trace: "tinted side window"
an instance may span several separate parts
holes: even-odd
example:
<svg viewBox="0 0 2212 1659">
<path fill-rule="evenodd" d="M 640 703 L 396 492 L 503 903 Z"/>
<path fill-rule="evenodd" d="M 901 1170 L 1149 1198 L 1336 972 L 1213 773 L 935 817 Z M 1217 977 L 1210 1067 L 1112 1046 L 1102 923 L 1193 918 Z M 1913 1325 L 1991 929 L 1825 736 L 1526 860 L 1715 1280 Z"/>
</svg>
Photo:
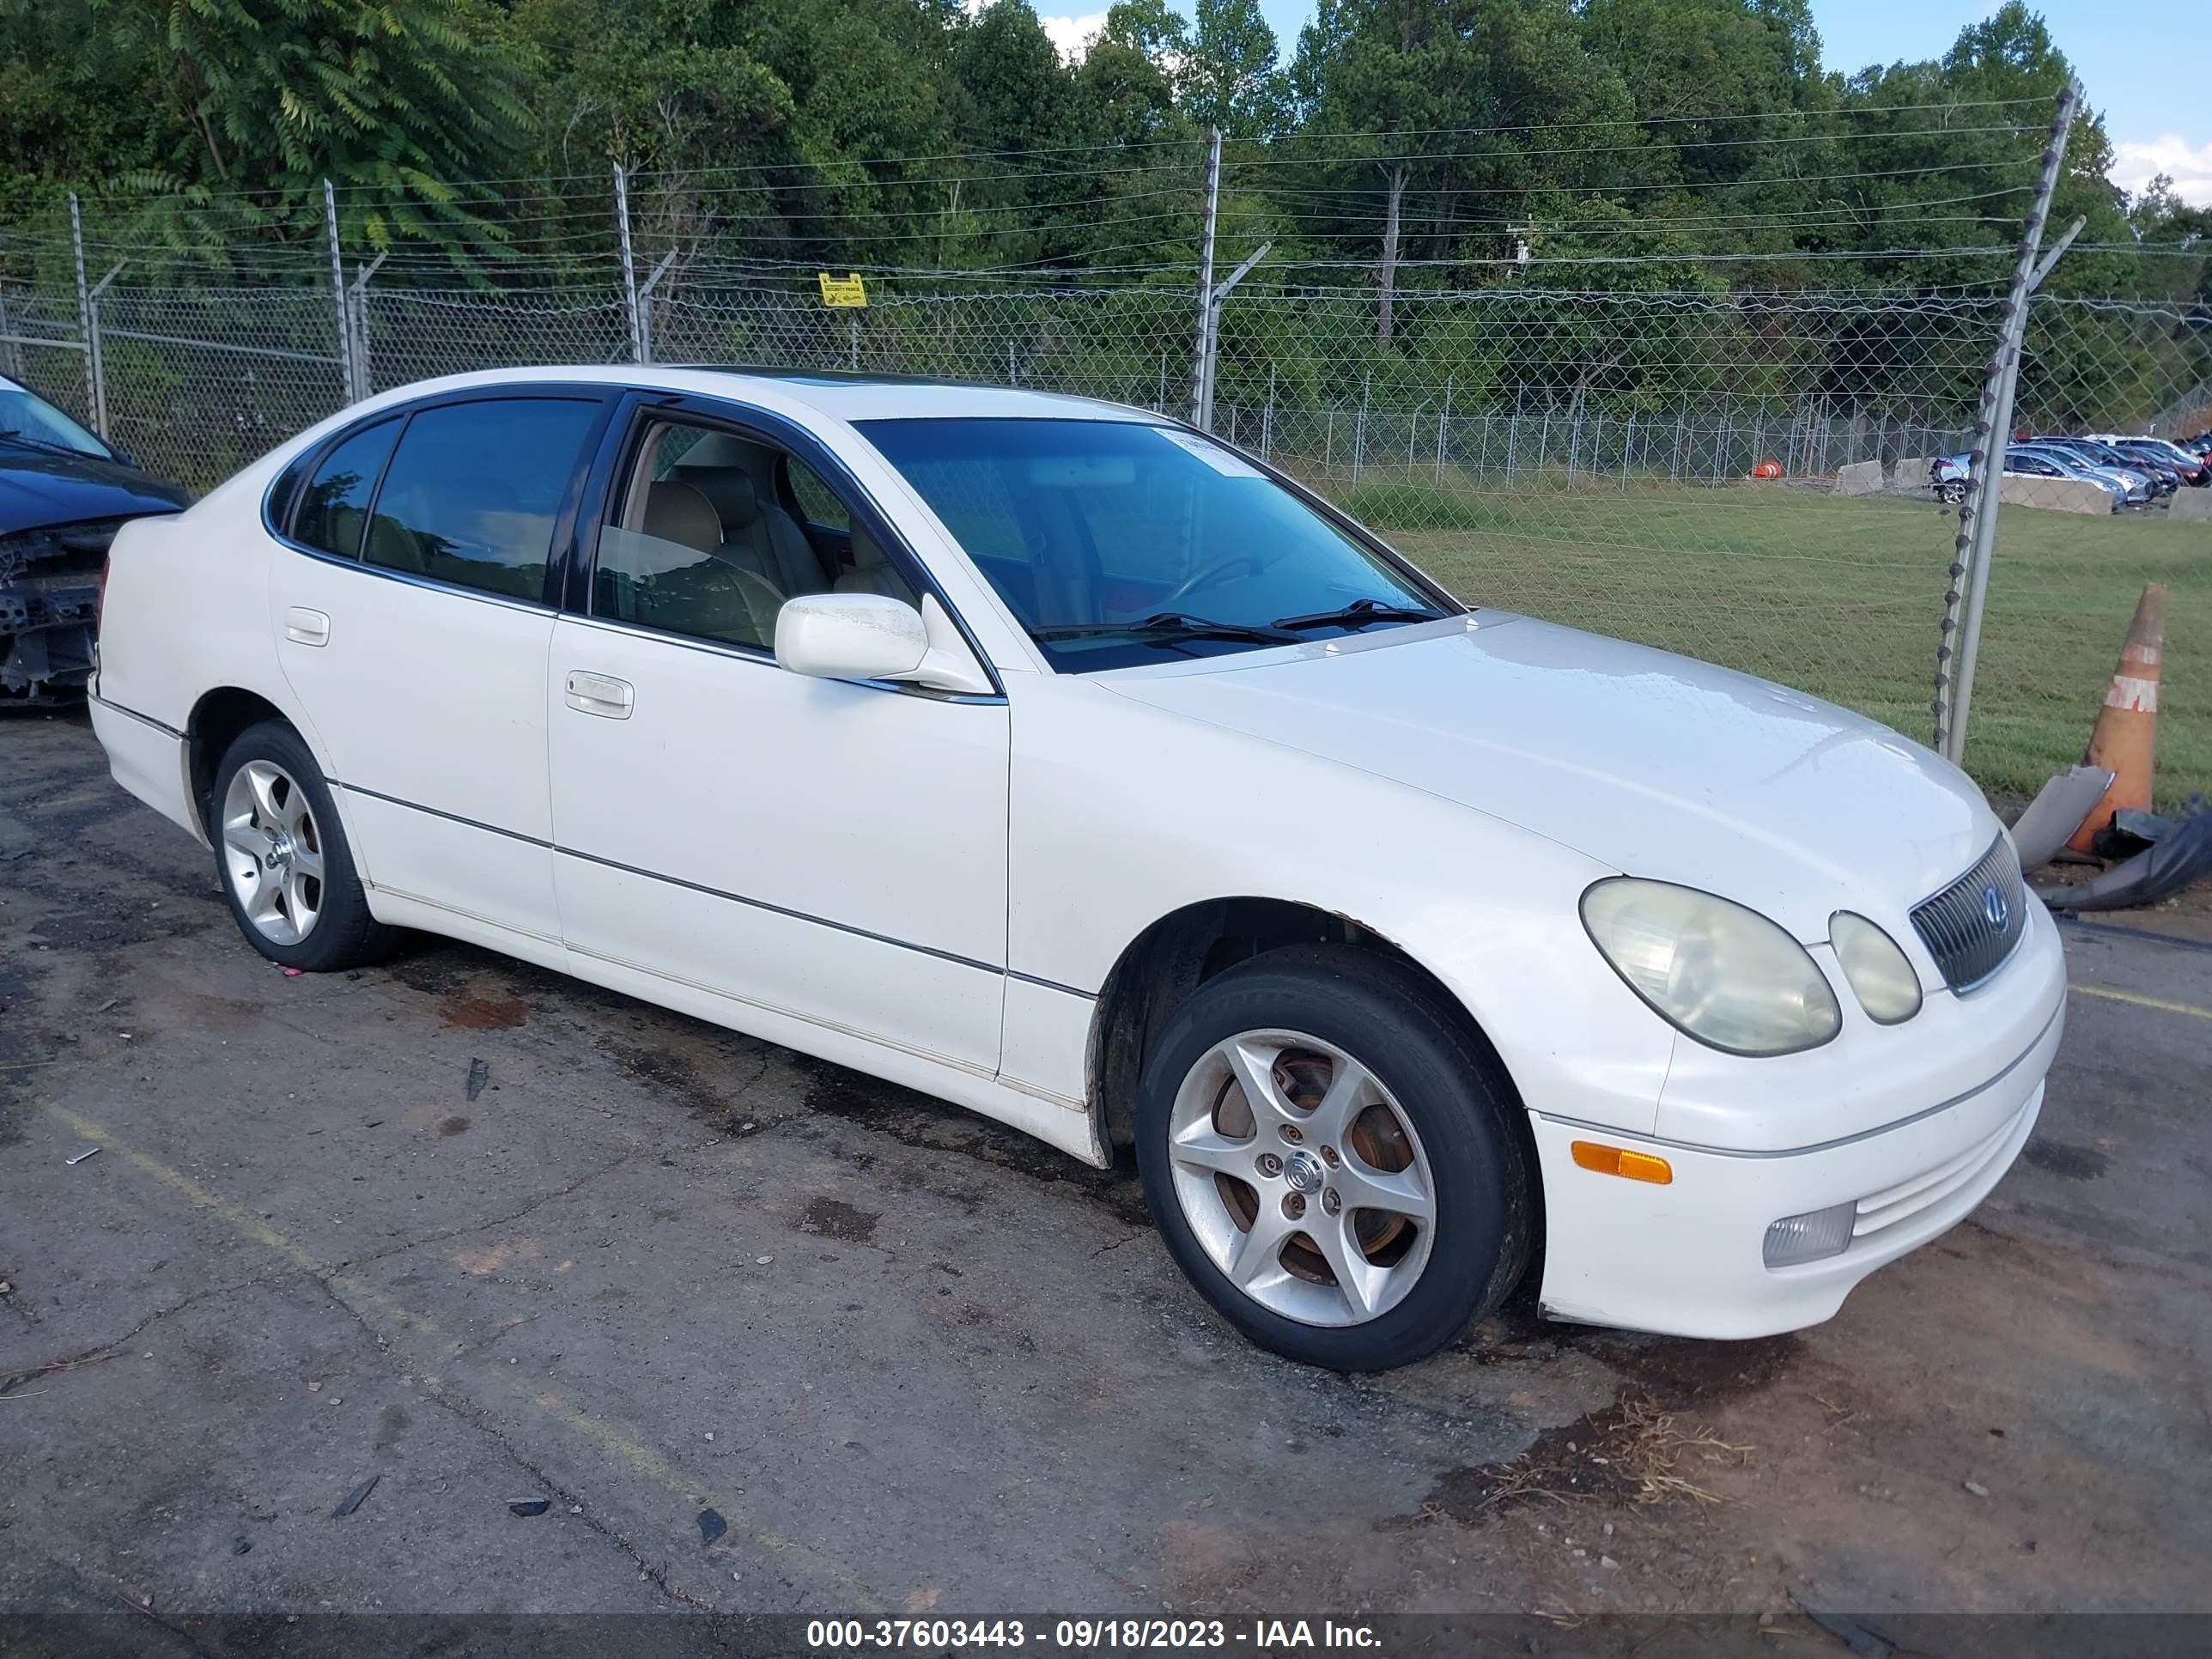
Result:
<svg viewBox="0 0 2212 1659">
<path fill-rule="evenodd" d="M 271 487 L 267 500 L 268 521 L 278 529 L 280 533 L 288 533 L 291 511 L 314 453 L 314 446 L 310 447 L 287 465 Z"/>
<path fill-rule="evenodd" d="M 518 599 L 541 600 L 554 521 L 599 405 L 584 399 L 510 398 L 443 406 L 419 411 L 409 421 L 377 499 L 362 556 L 371 564 Z"/>
<path fill-rule="evenodd" d="M 850 517 L 842 501 L 811 469 L 794 458 L 786 459 L 786 473 L 792 492 L 807 521 L 816 526 L 846 532 L 851 531 Z"/>
<path fill-rule="evenodd" d="M 304 544 L 349 559 L 360 556 L 368 502 L 400 427 L 397 418 L 373 425 L 344 439 L 325 457 L 301 495 L 293 523 L 293 538 Z"/>
</svg>

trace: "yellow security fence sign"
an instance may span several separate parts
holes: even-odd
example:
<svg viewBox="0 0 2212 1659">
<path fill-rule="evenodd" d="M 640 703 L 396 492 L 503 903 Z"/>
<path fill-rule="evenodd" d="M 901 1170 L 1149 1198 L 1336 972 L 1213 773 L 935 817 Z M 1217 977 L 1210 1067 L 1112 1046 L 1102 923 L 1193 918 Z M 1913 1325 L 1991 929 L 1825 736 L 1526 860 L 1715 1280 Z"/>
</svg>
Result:
<svg viewBox="0 0 2212 1659">
<path fill-rule="evenodd" d="M 867 301 L 863 278 L 856 273 L 842 277 L 834 276 L 826 270 L 817 273 L 822 301 L 825 307 L 835 308 L 866 308 Z"/>
</svg>

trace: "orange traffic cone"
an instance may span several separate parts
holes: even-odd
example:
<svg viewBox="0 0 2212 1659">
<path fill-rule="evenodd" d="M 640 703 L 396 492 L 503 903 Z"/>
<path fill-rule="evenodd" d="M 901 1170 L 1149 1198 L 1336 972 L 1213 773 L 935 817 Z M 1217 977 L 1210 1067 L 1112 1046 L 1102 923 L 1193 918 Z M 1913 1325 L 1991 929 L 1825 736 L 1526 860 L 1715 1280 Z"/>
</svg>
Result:
<svg viewBox="0 0 2212 1659">
<path fill-rule="evenodd" d="M 2148 811 L 2152 806 L 2156 717 L 2163 637 L 2164 584 L 2147 585 L 2128 629 L 2120 658 L 2097 717 L 2083 763 L 2112 771 L 2115 780 L 2066 844 L 2075 852 L 2090 853 L 2094 836 L 2111 823 L 2117 811 L 2124 807 Z"/>
</svg>

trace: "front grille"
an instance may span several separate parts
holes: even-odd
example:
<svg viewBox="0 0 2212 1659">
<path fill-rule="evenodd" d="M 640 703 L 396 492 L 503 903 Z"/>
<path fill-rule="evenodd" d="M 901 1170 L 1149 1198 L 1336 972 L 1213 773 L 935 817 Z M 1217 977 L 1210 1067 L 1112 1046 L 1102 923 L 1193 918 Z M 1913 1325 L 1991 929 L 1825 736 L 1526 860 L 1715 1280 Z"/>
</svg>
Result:
<svg viewBox="0 0 2212 1659">
<path fill-rule="evenodd" d="M 2027 896 L 2017 858 L 2008 836 L 2001 834 L 1983 858 L 1957 880 L 1911 910 L 1911 922 L 1952 989 L 1962 992 L 1979 983 L 2000 967 L 2022 937 L 2027 923 Z"/>
</svg>

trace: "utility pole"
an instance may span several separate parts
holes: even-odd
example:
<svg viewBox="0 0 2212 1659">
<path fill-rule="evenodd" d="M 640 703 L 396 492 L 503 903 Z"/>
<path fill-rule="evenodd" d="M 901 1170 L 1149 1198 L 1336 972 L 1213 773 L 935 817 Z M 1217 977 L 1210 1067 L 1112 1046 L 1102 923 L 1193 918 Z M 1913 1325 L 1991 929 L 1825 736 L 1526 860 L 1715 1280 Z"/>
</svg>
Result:
<svg viewBox="0 0 2212 1659">
<path fill-rule="evenodd" d="M 1995 351 L 1990 360 L 1979 405 L 1975 444 L 1961 507 L 1936 655 L 1933 721 L 1933 745 L 1954 764 L 1962 762 L 2002 492 L 2002 477 L 2031 294 L 2041 277 L 2037 258 L 2069 133 L 2081 96 L 2078 82 L 2070 79 L 2059 94 L 2035 193 L 2025 222 Z M 2051 255 L 2063 252 L 2070 234 Z"/>
<path fill-rule="evenodd" d="M 644 330 L 634 257 L 626 172 L 619 163 L 612 168 L 626 317 L 630 339 L 633 362 L 642 364 L 648 360 L 649 350 Z"/>
<path fill-rule="evenodd" d="M 75 279 L 83 353 L 88 416 L 96 410 L 100 394 L 95 364 L 94 330 L 88 282 L 80 205 L 77 195 L 73 191 L 68 196 Z"/>
<path fill-rule="evenodd" d="M 1205 174 L 1200 270 L 1196 294 L 1195 341 L 1190 384 L 1190 406 L 1193 422 L 1204 427 L 1214 344 L 1212 335 L 1215 243 L 1218 216 L 1222 134 L 1218 127 L 1209 128 Z"/>
<path fill-rule="evenodd" d="M 348 404 L 357 400 L 360 396 L 343 265 L 334 187 L 327 177 L 322 180 L 327 252 L 339 351 L 343 401 Z"/>
</svg>

